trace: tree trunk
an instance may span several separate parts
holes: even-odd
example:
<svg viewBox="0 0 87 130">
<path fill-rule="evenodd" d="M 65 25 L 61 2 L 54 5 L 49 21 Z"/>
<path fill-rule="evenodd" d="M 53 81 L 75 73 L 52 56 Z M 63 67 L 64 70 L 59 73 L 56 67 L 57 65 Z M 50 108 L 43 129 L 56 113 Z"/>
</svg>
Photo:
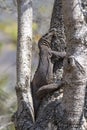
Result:
<svg viewBox="0 0 87 130">
<path fill-rule="evenodd" d="M 63 59 L 57 60 L 55 58 L 51 58 L 54 64 L 54 76 L 56 76 L 55 82 L 61 81 L 62 75 L 63 73 L 63 81 L 65 82 L 64 89 L 64 97 L 62 92 L 61 91 L 57 91 L 50 93 L 44 97 L 41 103 L 36 120 L 34 118 L 34 114 L 32 98 L 30 86 L 31 60 L 31 43 L 32 35 L 31 37 L 32 31 L 31 29 L 32 25 L 32 4 L 31 0 L 17 0 L 18 4 L 18 39 L 17 60 L 17 84 L 16 88 L 18 103 L 18 108 L 17 112 L 13 115 L 13 120 L 15 124 L 16 130 L 81 130 L 85 130 L 85 126 L 84 125 L 85 121 L 83 119 L 83 112 L 84 102 L 85 92 L 87 72 L 87 63 L 85 59 L 86 59 L 87 51 L 86 46 L 86 35 L 87 29 L 83 14 L 81 11 L 81 4 L 77 2 L 79 1 L 77 0 L 62 0 L 63 4 L 63 8 L 64 20 L 66 28 L 67 51 L 67 53 L 66 57 L 64 61 L 64 74 L 63 71 Z M 59 51 L 61 52 L 65 50 L 65 42 L 64 27 L 63 22 L 62 9 L 61 11 L 62 5 L 61 0 L 55 0 L 52 17 L 51 24 L 51 29 L 56 27 L 56 37 L 54 37 L 52 42 L 51 45 L 51 49 L 54 50 Z"/>
<path fill-rule="evenodd" d="M 41 103 L 36 120 L 34 127 L 35 130 L 57 130 L 57 127 L 60 120 L 62 116 L 62 111 L 63 111 L 60 105 L 61 103 L 62 93 L 58 91 L 55 92 L 47 95 L 45 95 L 45 96 L 41 102 Z M 52 50 L 61 52 L 65 50 L 65 40 L 64 29 L 62 13 L 62 5 L 61 0 L 55 0 L 54 5 L 52 17 L 50 28 L 50 30 L 55 28 L 56 30 L 56 36 L 52 39 L 52 43 L 50 45 Z M 54 79 L 55 77 L 57 78 L 53 80 L 56 82 L 57 82 L 61 80 L 63 72 L 63 59 L 61 59 L 57 60 L 53 58 L 52 60 L 54 64 L 54 77 L 55 75 Z"/>
<path fill-rule="evenodd" d="M 56 33 L 57 37 L 55 38 L 54 38 L 51 44 L 53 44 L 51 46 L 52 50 L 59 51 L 60 52 L 65 51 L 66 44 L 65 43 L 65 38 L 66 40 L 65 35 L 65 34 L 64 30 L 65 32 L 64 23 L 62 11 L 62 1 L 60 0 L 55 0 L 55 1 L 52 14 L 50 26 L 51 29 L 54 28 L 56 29 L 57 35 Z"/>
<path fill-rule="evenodd" d="M 27 128 L 31 127 L 31 125 L 34 121 L 34 114 L 32 98 L 30 86 L 31 67 L 31 61 L 32 43 L 32 1 L 30 0 L 17 0 L 18 14 L 18 36 L 17 53 L 17 80 L 16 91 L 18 104 L 18 108 L 16 113 L 15 113 L 13 117 L 13 122 L 14 120 L 16 130 L 23 130 Z"/>
<path fill-rule="evenodd" d="M 17 0 L 18 8 L 18 40 L 17 59 L 17 84 L 16 89 L 18 104 L 18 109 L 17 111 L 12 118 L 14 122 L 16 130 L 57 130 L 57 126 L 59 119 L 60 116 L 62 116 L 62 111 L 60 107 L 59 107 L 60 105 L 62 94 L 61 94 L 57 91 L 53 93 L 55 94 L 48 95 L 43 99 L 38 113 L 39 113 L 37 118 L 35 122 L 34 119 L 34 113 L 32 99 L 30 87 L 30 76 L 31 70 L 30 72 L 31 64 L 31 49 L 32 29 L 31 31 L 32 23 L 32 4 L 31 0 L 25 0 L 27 1 L 21 0 Z M 57 19 L 56 20 L 55 25 L 54 23 L 55 22 L 51 22 L 51 28 L 56 28 L 57 32 L 59 32 L 60 30 L 61 33 L 54 38 L 52 44 L 55 42 L 55 46 L 56 46 L 57 40 L 57 38 L 62 40 L 59 40 L 57 50 L 61 52 L 62 50 L 60 46 L 61 46 L 61 43 L 65 44 L 65 42 L 63 42 L 62 34 L 62 26 L 60 21 L 61 15 L 61 0 L 55 0 L 55 2 L 54 6 L 52 20 L 55 21 L 53 19 Z M 52 46 L 52 49 L 54 50 L 56 49 L 53 44 Z M 62 76 L 61 75 L 59 79 L 61 79 Z M 61 64 L 58 66 L 62 66 Z M 60 11 L 59 12 L 59 13 L 56 12 Z M 63 45 L 62 48 L 64 48 Z M 53 49 L 54 46 L 55 49 Z M 59 4 L 60 2 L 60 6 Z M 58 21 L 58 25 L 57 23 Z M 60 25 L 61 27 L 59 27 Z M 57 68 L 57 65 L 56 66 Z"/>
<path fill-rule="evenodd" d="M 87 24 L 87 0 L 82 0 L 82 8 L 85 19 L 85 20 Z M 84 115 L 87 120 L 87 85 L 86 87 L 85 100 L 84 111 Z"/>
<path fill-rule="evenodd" d="M 63 8 L 64 22 L 66 27 L 66 31 L 67 49 L 66 56 L 64 64 L 64 71 L 63 80 L 64 80 L 66 84 L 64 88 L 64 93 L 62 104 L 63 107 L 64 105 L 65 113 L 64 111 L 63 128 L 61 129 L 68 130 L 80 130 L 86 129 L 84 125 L 85 121 L 84 119 L 83 121 L 84 116 L 83 113 L 84 105 L 85 91 L 87 78 L 87 60 L 86 62 L 87 54 L 87 26 L 85 21 L 84 18 L 81 7 L 81 0 L 62 0 L 63 4 Z"/>
<path fill-rule="evenodd" d="M 66 43 L 65 30 L 63 17 L 62 10 L 62 0 L 55 0 L 54 7 L 53 6 L 53 10 L 50 26 L 50 28 L 55 28 L 56 30 L 56 37 L 53 38 L 51 45 L 51 49 L 55 51 L 62 52 L 64 52 L 66 47 Z M 54 56 L 52 60 L 54 64 L 54 70 L 53 68 L 54 74 L 54 76 L 56 81 L 61 79 L 62 78 L 63 70 L 63 60 L 62 58 L 58 59 L 55 59 Z"/>
</svg>

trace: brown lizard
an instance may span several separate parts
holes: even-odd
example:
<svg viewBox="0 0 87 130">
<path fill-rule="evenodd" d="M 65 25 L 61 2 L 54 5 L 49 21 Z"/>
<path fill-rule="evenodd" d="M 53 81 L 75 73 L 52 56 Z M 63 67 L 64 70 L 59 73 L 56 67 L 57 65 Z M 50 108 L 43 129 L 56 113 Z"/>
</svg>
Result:
<svg viewBox="0 0 87 130">
<path fill-rule="evenodd" d="M 50 31 L 41 38 L 38 43 L 39 51 L 39 63 L 33 79 L 31 84 L 32 90 L 33 99 L 35 114 L 36 117 L 38 110 L 41 100 L 38 98 L 39 96 L 37 98 L 37 93 L 40 88 L 45 85 L 52 84 L 53 82 L 53 65 L 51 61 L 51 59 L 52 55 L 56 55 L 58 58 L 61 57 L 65 57 L 65 52 L 64 54 L 60 52 L 58 52 L 52 51 L 50 46 L 52 38 L 55 34 L 55 30 L 52 30 Z M 53 89 L 54 91 L 55 86 Z"/>
</svg>

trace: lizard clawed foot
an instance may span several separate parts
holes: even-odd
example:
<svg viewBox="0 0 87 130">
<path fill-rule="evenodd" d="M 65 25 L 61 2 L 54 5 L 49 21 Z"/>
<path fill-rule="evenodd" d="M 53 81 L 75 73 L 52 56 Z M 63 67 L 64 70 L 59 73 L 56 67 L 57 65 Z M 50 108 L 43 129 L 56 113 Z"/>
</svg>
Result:
<svg viewBox="0 0 87 130">
<path fill-rule="evenodd" d="M 57 90 L 58 90 L 64 86 L 64 82 L 60 81 L 58 83 L 54 83 L 42 86 L 37 92 L 36 94 L 39 99 L 41 99 L 45 97 L 48 93 L 51 93 Z"/>
<path fill-rule="evenodd" d="M 65 58 L 66 54 L 66 52 L 63 52 L 51 51 L 52 55 L 53 55 L 59 58 Z"/>
</svg>

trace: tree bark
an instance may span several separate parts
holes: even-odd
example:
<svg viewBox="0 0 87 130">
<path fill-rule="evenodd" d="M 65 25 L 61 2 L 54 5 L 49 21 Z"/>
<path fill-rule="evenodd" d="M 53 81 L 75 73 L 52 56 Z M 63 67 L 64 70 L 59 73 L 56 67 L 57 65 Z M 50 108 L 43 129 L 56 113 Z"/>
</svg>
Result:
<svg viewBox="0 0 87 130">
<path fill-rule="evenodd" d="M 32 1 L 30 0 L 25 0 L 27 1 L 21 0 L 17 0 L 18 8 L 18 40 L 17 59 L 17 84 L 16 89 L 18 104 L 18 109 L 17 111 L 12 118 L 14 122 L 16 130 L 57 130 L 57 125 L 61 116 L 62 116 L 62 111 L 60 107 L 59 108 L 60 104 L 62 95 L 63 94 L 58 91 L 54 92 L 54 94 L 52 94 L 52 93 L 43 98 L 38 114 L 39 113 L 37 118 L 35 122 L 34 117 L 34 113 L 32 99 L 30 87 L 30 76 L 31 70 L 30 72 L 31 64 L 31 51 L 32 29 L 31 31 L 32 23 Z M 56 19 L 56 26 L 53 27 L 53 21 L 51 24 L 52 27 L 50 28 L 57 28 L 57 32 L 61 32 L 58 36 L 60 37 L 54 37 L 53 41 L 55 41 L 55 46 L 56 46 L 57 40 L 57 38 L 60 39 L 59 41 L 57 50 L 61 52 L 62 51 L 60 45 L 61 47 L 61 42 L 64 43 L 63 40 L 62 35 L 62 31 L 59 31 L 63 28 L 62 27 L 61 23 L 59 17 L 61 18 L 61 6 L 59 8 L 59 1 L 61 5 L 61 0 L 55 0 L 55 2 L 53 12 L 52 20 L 55 19 Z M 53 47 L 54 45 L 52 45 L 52 49 L 55 50 Z M 59 79 L 61 79 L 62 75 L 62 73 L 60 77 Z M 57 22 L 61 24 L 57 24 Z M 58 12 L 59 10 L 59 13 L 55 13 Z M 59 27 L 60 25 L 61 25 L 61 27 Z M 62 64 L 58 65 L 61 66 L 61 65 Z M 53 44 L 53 42 L 51 43 Z"/>
<path fill-rule="evenodd" d="M 87 24 L 87 1 L 85 0 L 81 0 L 82 2 L 82 8 L 83 14 L 86 22 Z"/>
<path fill-rule="evenodd" d="M 54 7 L 53 6 L 53 10 L 50 26 L 50 28 L 55 28 L 56 30 L 56 37 L 53 38 L 51 45 L 51 49 L 55 51 L 61 52 L 65 52 L 66 48 L 65 50 L 66 46 L 66 43 L 65 30 L 63 17 L 62 10 L 62 0 L 55 0 Z M 62 78 L 63 70 L 63 58 L 57 59 L 55 59 L 54 56 L 52 60 L 54 64 L 54 68 L 53 72 L 54 70 L 54 75 L 55 81 L 60 80 Z"/>
<path fill-rule="evenodd" d="M 17 112 L 13 115 L 13 120 L 15 124 L 16 130 L 81 130 L 85 130 L 85 120 L 83 120 L 83 112 L 84 102 L 85 92 L 87 72 L 87 61 L 86 63 L 87 50 L 86 46 L 87 42 L 87 26 L 82 12 L 81 11 L 81 1 L 75 0 L 55 0 L 52 17 L 51 23 L 51 27 L 49 28 L 56 28 L 56 33 L 57 33 L 56 37 L 54 37 L 52 42 L 51 45 L 51 49 L 60 52 L 65 51 L 65 46 L 66 48 L 65 41 L 67 39 L 67 44 L 66 57 L 64 61 L 64 74 L 63 71 L 63 59 L 57 60 L 54 57 L 52 60 L 54 64 L 54 77 L 56 76 L 55 82 L 61 81 L 63 74 L 63 82 L 65 83 L 64 88 L 64 92 L 58 91 L 52 92 L 46 95 L 45 96 L 41 102 L 40 106 L 36 120 L 34 118 L 34 114 L 32 98 L 30 86 L 31 61 L 31 51 L 32 29 L 31 31 L 32 23 L 32 1 L 30 0 L 17 0 L 18 6 L 18 39 L 17 60 L 17 84 L 16 88 L 18 103 L 18 108 Z M 66 28 L 65 33 L 66 31 L 66 38 L 65 40 L 64 29 L 63 19 L 62 12 L 62 3 L 60 2 L 63 2 L 63 10 L 64 20 Z"/>
<path fill-rule="evenodd" d="M 65 39 L 66 41 L 65 34 L 64 30 L 65 31 L 63 16 L 62 11 L 62 1 L 60 0 L 55 0 L 52 14 L 50 26 L 51 29 L 54 28 L 56 29 L 57 35 L 56 33 L 57 37 L 55 38 L 54 38 L 51 44 L 51 46 L 52 50 L 59 51 L 60 52 L 65 51 L 66 44 Z"/>
<path fill-rule="evenodd" d="M 30 128 L 32 123 L 34 122 L 34 113 L 32 97 L 31 92 L 30 85 L 31 67 L 31 61 L 32 43 L 32 1 L 30 0 L 17 0 L 18 14 L 18 36 L 17 53 L 17 80 L 16 91 L 18 104 L 18 108 L 16 113 L 14 115 L 12 120 L 14 121 L 15 126 L 16 130 L 23 130 L 27 128 Z"/>
<path fill-rule="evenodd" d="M 62 116 L 62 109 L 60 105 L 62 96 L 62 92 L 61 92 L 57 90 L 57 91 L 53 93 L 53 91 L 51 94 L 45 95 L 42 101 L 41 102 L 40 106 L 34 127 L 35 130 L 39 130 L 37 129 L 44 130 L 57 130 L 57 127 L 58 123 L 60 120 Z M 50 28 L 51 29 L 49 30 L 56 29 L 56 36 L 52 39 L 52 43 L 50 43 L 50 46 L 52 50 L 61 52 L 65 50 L 65 40 L 64 29 L 62 13 L 61 10 L 62 12 L 62 5 L 61 0 L 55 0 L 53 11 L 51 23 Z M 57 82 L 56 83 L 61 80 L 63 72 L 63 59 L 61 59 L 56 62 L 56 59 L 53 58 L 52 61 L 55 62 L 54 69 L 55 69 L 54 72 L 54 76 L 57 78 L 53 80 L 55 81 L 53 82 Z"/>
<path fill-rule="evenodd" d="M 84 18 L 83 13 L 81 9 L 81 0 L 62 0 L 63 4 L 63 9 L 64 21 L 66 28 L 66 35 L 67 45 L 66 56 L 64 64 L 64 71 L 63 80 L 64 80 L 66 84 L 64 88 L 64 93 L 62 104 L 63 105 L 65 110 L 64 115 L 63 124 L 63 128 L 61 129 L 68 130 L 80 130 L 86 129 L 84 125 L 85 124 L 85 120 L 83 120 L 84 116 L 83 113 L 84 105 L 85 91 L 87 78 L 87 60 L 86 62 L 87 54 L 87 25 Z M 65 128 L 64 126 L 65 124 Z"/>
<path fill-rule="evenodd" d="M 82 6 L 83 14 L 85 18 L 86 24 L 87 22 L 87 0 L 82 0 Z M 84 115 L 87 120 L 87 86 L 86 86 L 85 99 L 84 111 Z"/>
</svg>

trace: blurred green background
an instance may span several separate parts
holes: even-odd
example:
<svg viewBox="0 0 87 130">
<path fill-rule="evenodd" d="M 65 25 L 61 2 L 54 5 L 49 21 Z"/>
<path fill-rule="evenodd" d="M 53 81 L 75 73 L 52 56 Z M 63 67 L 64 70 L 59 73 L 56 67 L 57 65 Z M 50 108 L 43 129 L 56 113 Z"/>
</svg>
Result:
<svg viewBox="0 0 87 130">
<path fill-rule="evenodd" d="M 16 111 L 16 95 L 15 91 L 16 79 L 16 55 L 17 37 L 17 13 L 16 4 L 16 0 L 0 0 L 1 3 L 0 8 L 0 130 L 14 130 L 14 127 L 11 121 L 10 120 L 11 115 Z M 30 77 L 33 77 L 33 75 L 38 64 L 38 46 L 37 46 L 39 38 L 44 34 L 46 33 L 49 28 L 50 24 L 51 15 L 53 6 L 54 0 L 34 0 L 33 3 L 33 10 L 34 8 L 33 15 L 33 44 L 32 51 L 33 49 L 32 56 L 32 76 Z"/>
</svg>

